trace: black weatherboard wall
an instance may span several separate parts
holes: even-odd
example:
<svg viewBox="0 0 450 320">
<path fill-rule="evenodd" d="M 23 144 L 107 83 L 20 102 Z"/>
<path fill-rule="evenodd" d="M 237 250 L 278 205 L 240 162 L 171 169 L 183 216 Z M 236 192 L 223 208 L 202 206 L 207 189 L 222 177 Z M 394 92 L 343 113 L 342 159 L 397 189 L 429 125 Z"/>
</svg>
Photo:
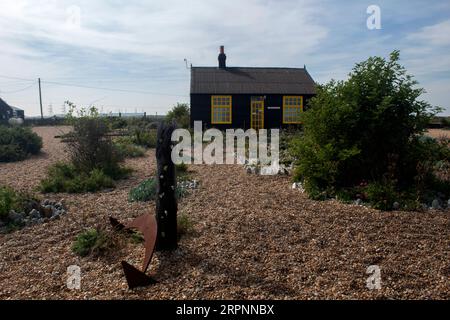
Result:
<svg viewBox="0 0 450 320">
<path fill-rule="evenodd" d="M 191 127 L 193 127 L 194 121 L 202 121 L 204 127 L 208 128 L 213 127 L 220 129 L 235 128 L 239 128 L 246 129 L 250 128 L 250 105 L 252 96 L 265 96 L 264 103 L 264 128 L 278 128 L 290 126 L 282 123 L 283 99 L 284 95 L 276 94 L 231 94 L 232 97 L 232 124 L 211 124 L 211 94 L 191 94 Z M 306 106 L 308 100 L 314 95 L 308 94 L 310 95 L 304 95 L 304 106 Z M 297 94 L 286 94 L 286 96 L 293 95 L 299 95 Z M 223 95 L 231 95 L 224 92 Z"/>
<path fill-rule="evenodd" d="M 191 67 L 191 92 L 190 96 L 191 108 L 191 126 L 197 121 L 202 121 L 204 127 L 215 127 L 219 129 L 234 128 L 241 128 L 246 129 L 250 127 L 251 97 L 264 97 L 264 128 L 281 128 L 289 125 L 283 123 L 283 96 L 303 96 L 303 106 L 306 107 L 308 100 L 315 95 L 315 82 L 305 68 L 272 68 L 226 67 L 226 57 L 223 46 L 221 47 L 218 67 Z M 211 99 L 212 95 L 227 95 L 232 97 L 232 124 L 211 124 Z"/>
</svg>

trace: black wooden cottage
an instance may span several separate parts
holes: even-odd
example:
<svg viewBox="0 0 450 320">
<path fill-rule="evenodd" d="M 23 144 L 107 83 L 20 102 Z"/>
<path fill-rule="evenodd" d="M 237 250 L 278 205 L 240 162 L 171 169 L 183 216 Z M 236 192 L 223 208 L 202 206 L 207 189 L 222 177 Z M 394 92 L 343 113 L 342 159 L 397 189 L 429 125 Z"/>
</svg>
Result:
<svg viewBox="0 0 450 320">
<path fill-rule="evenodd" d="M 251 128 L 257 129 L 264 128 L 280 128 L 301 123 L 299 117 L 307 102 L 315 93 L 315 82 L 305 68 L 271 68 L 249 67 L 226 67 L 226 57 L 223 46 L 220 46 L 219 67 L 191 67 L 190 103 L 191 107 L 191 127 L 195 121 L 202 121 L 204 127 L 214 127 L 219 129 L 236 128 L 246 129 Z"/>
<path fill-rule="evenodd" d="M 20 118 L 24 119 L 24 112 L 23 110 L 16 107 L 11 106 L 5 102 L 5 101 L 0 98 L 0 121 L 6 121 L 11 118 Z"/>
</svg>

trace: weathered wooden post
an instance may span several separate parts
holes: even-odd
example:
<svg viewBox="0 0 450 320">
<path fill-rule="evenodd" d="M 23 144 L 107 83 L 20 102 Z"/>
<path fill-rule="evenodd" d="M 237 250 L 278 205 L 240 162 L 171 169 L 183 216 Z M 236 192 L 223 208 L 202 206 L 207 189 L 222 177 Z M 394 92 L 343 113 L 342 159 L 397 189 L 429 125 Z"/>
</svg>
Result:
<svg viewBox="0 0 450 320">
<path fill-rule="evenodd" d="M 173 250 L 177 248 L 177 210 L 176 189 L 177 185 L 176 181 L 175 166 L 172 160 L 171 155 L 173 144 L 171 140 L 172 133 L 176 128 L 174 124 L 170 124 L 160 123 L 158 127 L 156 151 L 157 167 L 157 190 L 156 209 L 157 231 L 156 250 Z"/>
</svg>

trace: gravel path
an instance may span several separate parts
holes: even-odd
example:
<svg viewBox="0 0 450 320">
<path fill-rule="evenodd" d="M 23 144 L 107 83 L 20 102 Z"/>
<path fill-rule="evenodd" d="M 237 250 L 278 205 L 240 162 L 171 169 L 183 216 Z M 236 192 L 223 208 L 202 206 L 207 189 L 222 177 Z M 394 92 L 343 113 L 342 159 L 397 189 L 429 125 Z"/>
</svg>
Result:
<svg viewBox="0 0 450 320">
<path fill-rule="evenodd" d="M 189 167 L 193 177 L 200 181 L 200 188 L 179 203 L 179 212 L 188 214 L 194 225 L 195 232 L 181 239 L 178 250 L 172 253 L 157 253 L 149 270 L 160 283 L 153 286 L 132 291 L 128 290 L 120 265 L 122 258 L 139 266 L 143 256 L 142 245 L 129 243 L 113 256 L 106 258 L 79 258 L 69 250 L 74 236 L 86 227 L 107 223 L 109 214 L 125 220 L 147 212 L 154 213 L 154 203 L 127 203 L 128 190 L 150 176 L 155 169 L 154 150 L 149 150 L 144 158 L 127 160 L 127 164 L 136 170 L 131 178 L 120 182 L 114 191 L 77 195 L 60 194 L 44 196 L 56 200 L 64 198 L 68 205 L 68 214 L 59 220 L 0 236 L 0 298 L 59 299 L 281 299 L 360 299 L 450 298 L 449 278 L 450 274 L 449 252 L 450 244 L 449 212 L 438 211 L 418 212 L 383 212 L 353 205 L 346 205 L 333 201 L 320 202 L 309 200 L 297 190 L 292 190 L 288 177 L 266 177 L 247 175 L 242 167 L 235 165 L 203 166 L 193 165 Z M 53 138 L 58 128 L 35 128 L 36 132 L 44 138 L 44 154 L 25 161 L 9 164 L 0 164 L 0 183 L 31 190 L 45 174 L 45 167 L 64 157 L 61 144 Z M 66 267 L 74 264 L 80 266 L 82 274 L 81 290 L 66 289 Z M 366 289 L 366 270 L 369 265 L 378 265 L 381 269 L 381 290 Z"/>
</svg>

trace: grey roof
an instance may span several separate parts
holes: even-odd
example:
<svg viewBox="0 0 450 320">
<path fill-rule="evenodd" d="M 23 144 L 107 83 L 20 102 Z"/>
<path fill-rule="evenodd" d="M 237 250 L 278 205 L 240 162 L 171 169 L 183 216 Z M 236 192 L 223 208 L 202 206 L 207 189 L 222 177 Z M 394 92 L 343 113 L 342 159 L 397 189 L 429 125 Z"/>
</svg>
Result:
<svg viewBox="0 0 450 320">
<path fill-rule="evenodd" d="M 314 81 L 305 68 L 268 68 L 246 67 L 229 67 L 222 69 L 215 67 L 191 67 L 191 94 L 315 94 L 315 85 Z"/>
<path fill-rule="evenodd" d="M 10 106 L 10 108 L 16 111 L 24 111 L 24 110 L 14 106 Z"/>
</svg>

